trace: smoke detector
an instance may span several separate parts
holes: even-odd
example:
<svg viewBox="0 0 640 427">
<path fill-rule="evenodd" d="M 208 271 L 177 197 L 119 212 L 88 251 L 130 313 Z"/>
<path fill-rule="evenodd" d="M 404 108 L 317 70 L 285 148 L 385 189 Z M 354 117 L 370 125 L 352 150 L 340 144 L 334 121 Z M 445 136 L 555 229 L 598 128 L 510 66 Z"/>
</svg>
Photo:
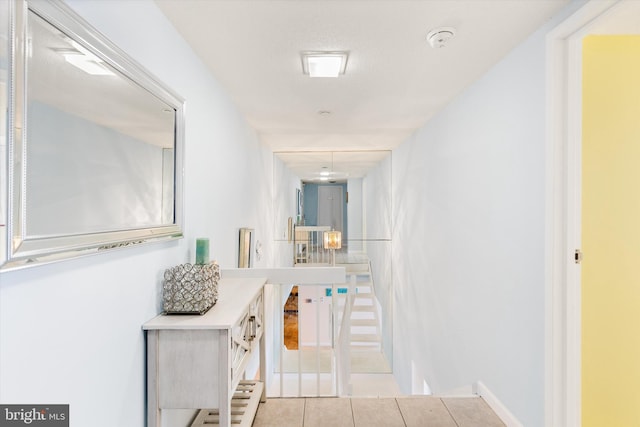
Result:
<svg viewBox="0 0 640 427">
<path fill-rule="evenodd" d="M 442 27 L 433 30 L 429 32 L 427 36 L 427 40 L 433 48 L 440 48 L 445 47 L 447 43 L 450 39 L 454 37 L 455 33 L 455 29 L 451 27 Z"/>
</svg>

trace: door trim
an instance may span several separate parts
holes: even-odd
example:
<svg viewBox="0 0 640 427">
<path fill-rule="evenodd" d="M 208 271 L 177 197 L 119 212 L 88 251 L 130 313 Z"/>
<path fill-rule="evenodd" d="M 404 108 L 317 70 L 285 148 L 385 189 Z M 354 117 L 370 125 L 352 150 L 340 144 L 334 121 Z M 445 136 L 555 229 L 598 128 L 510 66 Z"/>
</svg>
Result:
<svg viewBox="0 0 640 427">
<path fill-rule="evenodd" d="M 580 248 L 581 230 L 581 203 L 582 79 L 582 40 L 599 18 L 603 17 L 625 1 L 615 0 L 591 0 L 547 35 L 547 88 L 546 171 L 545 256 L 545 425 L 557 427 L 579 427 L 581 423 L 581 293 L 580 268 L 573 259 L 575 249 Z"/>
</svg>

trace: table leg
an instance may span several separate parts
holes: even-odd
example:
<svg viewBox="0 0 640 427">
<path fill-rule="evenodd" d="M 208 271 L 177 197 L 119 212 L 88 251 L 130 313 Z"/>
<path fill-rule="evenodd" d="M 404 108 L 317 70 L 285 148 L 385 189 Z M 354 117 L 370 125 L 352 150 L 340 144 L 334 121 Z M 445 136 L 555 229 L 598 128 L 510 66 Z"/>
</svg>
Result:
<svg viewBox="0 0 640 427">
<path fill-rule="evenodd" d="M 158 339 L 159 331 L 155 330 L 149 330 L 147 333 L 147 427 L 161 427 L 161 415 L 159 406 L 158 371 Z"/>
</svg>

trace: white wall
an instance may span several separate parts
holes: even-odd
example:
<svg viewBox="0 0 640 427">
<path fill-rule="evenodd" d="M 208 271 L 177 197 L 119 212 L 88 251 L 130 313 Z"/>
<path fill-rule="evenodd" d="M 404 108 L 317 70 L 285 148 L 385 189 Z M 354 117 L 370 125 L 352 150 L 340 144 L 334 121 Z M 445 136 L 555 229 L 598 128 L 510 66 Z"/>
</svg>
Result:
<svg viewBox="0 0 640 427">
<path fill-rule="evenodd" d="M 303 285 L 298 285 L 298 330 L 300 347 L 331 346 L 332 342 L 331 317 L 332 311 L 331 304 L 332 298 L 326 296 L 326 288 L 318 285 L 307 286 Z"/>
<path fill-rule="evenodd" d="M 270 152 L 259 144 L 254 132 L 248 127 L 220 87 L 160 12 L 151 0 L 126 1 L 122 0 L 98 1 L 68 0 L 70 5 L 108 37 L 186 99 L 185 239 L 169 243 L 159 243 L 18 271 L 0 274 L 0 403 L 67 403 L 71 405 L 71 424 L 75 426 L 136 427 L 145 425 L 145 363 L 144 336 L 140 325 L 160 311 L 161 274 L 165 268 L 194 258 L 195 237 L 211 238 L 211 256 L 224 267 L 233 267 L 237 264 L 238 227 L 255 227 L 257 239 L 264 243 L 264 256 L 255 266 L 271 266 L 273 255 L 272 157 Z"/>
<path fill-rule="evenodd" d="M 274 252 L 276 253 L 275 266 L 282 267 L 289 267 L 293 266 L 293 244 L 288 241 L 289 234 L 288 225 L 288 220 L 290 217 L 295 225 L 297 210 L 297 191 L 303 187 L 300 178 L 292 173 L 278 156 L 274 156 L 273 163 L 273 168 L 274 172 L 273 176 L 274 210 L 273 214 L 274 222 L 271 226 L 274 228 L 275 246 Z"/>
<path fill-rule="evenodd" d="M 358 253 L 363 251 L 363 203 L 362 196 L 363 178 L 358 178 L 356 179 L 350 179 L 347 181 L 348 201 L 347 205 L 348 231 L 348 235 L 347 239 L 348 245 L 348 251 L 352 253 Z"/>
<path fill-rule="evenodd" d="M 385 239 L 390 239 L 392 235 L 392 153 L 382 159 L 376 167 L 369 171 L 363 181 L 363 208 L 364 236 L 366 240 Z"/>
<path fill-rule="evenodd" d="M 365 252 L 370 260 L 376 296 L 381 308 L 383 350 L 390 364 L 393 364 L 393 320 L 392 253 L 392 156 L 390 153 L 374 168 L 367 173 L 362 185 L 363 223 L 365 240 L 364 244 Z"/>
<path fill-rule="evenodd" d="M 422 373 L 434 393 L 446 392 L 481 380 L 525 426 L 542 426 L 544 418 L 544 302 L 545 60 L 545 33 L 560 21 L 557 17 L 516 49 L 408 140 L 393 152 L 393 278 L 395 295 L 394 316 L 394 372 L 404 392 L 411 392 L 411 367 Z M 562 15 L 577 7 L 575 2 Z"/>
<path fill-rule="evenodd" d="M 73 234 L 103 231 L 108 228 L 148 227 L 163 224 L 162 213 L 168 208 L 163 205 L 163 148 L 129 136 L 41 102 L 31 101 L 29 107 L 28 120 L 41 125 L 29 128 L 28 167 L 26 210 L 28 212 L 26 228 L 30 236 L 45 236 L 53 234 Z M 173 188 L 173 174 L 169 186 Z M 168 202 L 173 200 L 172 192 Z"/>
</svg>

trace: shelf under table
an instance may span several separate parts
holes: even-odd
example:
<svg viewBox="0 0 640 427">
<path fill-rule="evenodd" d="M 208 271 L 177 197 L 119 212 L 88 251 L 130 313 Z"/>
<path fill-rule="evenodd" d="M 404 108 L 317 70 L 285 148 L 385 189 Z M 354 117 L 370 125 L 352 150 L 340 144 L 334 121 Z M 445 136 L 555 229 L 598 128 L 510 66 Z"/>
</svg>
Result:
<svg viewBox="0 0 640 427">
<path fill-rule="evenodd" d="M 241 380 L 231 400 L 231 422 L 232 426 L 249 427 L 252 425 L 260 400 L 264 386 L 263 382 L 251 380 Z M 201 409 L 190 427 L 206 427 L 219 425 L 219 411 L 216 409 Z"/>
</svg>

